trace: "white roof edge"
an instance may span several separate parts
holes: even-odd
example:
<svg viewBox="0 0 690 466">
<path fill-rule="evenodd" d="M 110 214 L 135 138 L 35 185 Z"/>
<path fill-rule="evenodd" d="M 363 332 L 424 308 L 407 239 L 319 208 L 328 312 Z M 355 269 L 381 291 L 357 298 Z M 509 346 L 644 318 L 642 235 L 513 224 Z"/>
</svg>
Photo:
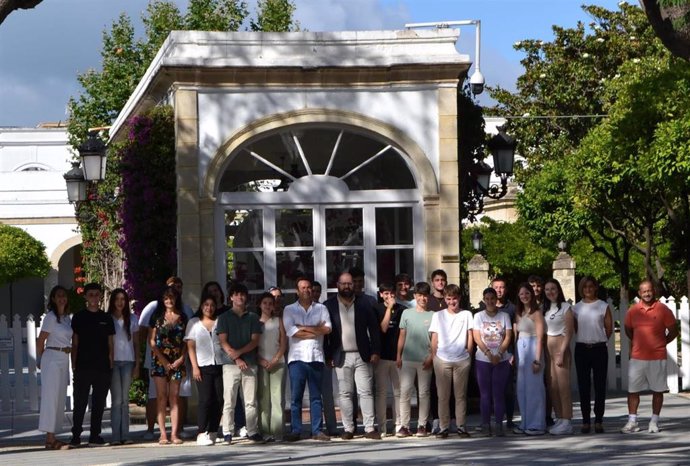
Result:
<svg viewBox="0 0 690 466">
<path fill-rule="evenodd" d="M 116 134 L 145 94 L 146 90 L 162 67 L 206 67 L 211 68 L 234 67 L 300 67 L 312 68 L 325 67 L 384 67 L 402 65 L 458 64 L 471 63 L 468 55 L 458 53 L 455 46 L 460 34 L 458 29 L 445 28 L 428 30 L 345 31 L 341 32 L 291 32 L 285 33 L 263 32 L 229 32 L 173 31 L 168 36 L 110 129 L 111 138 Z"/>
</svg>

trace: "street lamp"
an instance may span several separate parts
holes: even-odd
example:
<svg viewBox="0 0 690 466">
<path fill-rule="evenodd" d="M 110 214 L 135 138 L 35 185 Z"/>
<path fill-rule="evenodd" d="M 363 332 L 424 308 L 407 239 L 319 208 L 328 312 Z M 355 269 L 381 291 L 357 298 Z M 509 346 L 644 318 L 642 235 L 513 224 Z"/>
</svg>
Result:
<svg viewBox="0 0 690 466">
<path fill-rule="evenodd" d="M 472 242 L 474 250 L 478 253 L 480 253 L 482 249 L 483 243 L 483 235 L 478 229 L 473 232 L 472 237 Z"/>
<path fill-rule="evenodd" d="M 471 221 L 476 220 L 476 216 L 482 213 L 484 208 L 484 196 L 497 200 L 503 198 L 508 192 L 508 178 L 513 174 L 516 143 L 515 139 L 505 133 L 503 127 L 498 127 L 498 133 L 491 138 L 487 145 L 492 154 L 494 164 L 493 169 L 483 161 L 483 152 L 479 152 L 473 157 L 480 158 L 479 163 L 470 157 L 463 157 L 463 160 L 459 160 L 460 164 L 461 182 L 465 184 L 462 188 L 462 203 L 466 217 Z M 491 184 L 491 176 L 494 171 L 500 179 L 500 184 Z"/>
<path fill-rule="evenodd" d="M 84 178 L 83 171 L 80 167 L 79 162 L 72 162 L 72 168 L 66 173 L 63 176 L 66 182 L 68 199 L 69 203 L 81 202 L 86 200 L 87 182 Z"/>
<path fill-rule="evenodd" d="M 558 243 L 557 246 L 559 251 L 564 253 L 567 247 L 567 243 L 565 240 L 561 239 Z"/>
<path fill-rule="evenodd" d="M 78 148 L 83 167 L 84 177 L 85 181 L 101 181 L 105 178 L 106 152 L 106 145 L 97 134 L 96 132 L 90 132 L 88 138 Z"/>
</svg>

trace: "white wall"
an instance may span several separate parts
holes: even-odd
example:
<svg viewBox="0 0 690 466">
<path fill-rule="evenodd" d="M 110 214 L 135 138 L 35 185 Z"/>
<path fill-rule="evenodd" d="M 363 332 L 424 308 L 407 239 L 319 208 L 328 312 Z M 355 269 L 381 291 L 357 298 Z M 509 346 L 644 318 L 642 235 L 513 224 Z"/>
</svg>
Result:
<svg viewBox="0 0 690 466">
<path fill-rule="evenodd" d="M 214 91 L 199 91 L 198 99 L 200 159 L 199 166 L 199 177 L 201 183 L 207 167 L 221 145 L 236 131 L 260 118 L 290 111 L 311 108 L 321 108 L 354 112 L 388 123 L 404 132 L 419 145 L 428 156 L 438 178 L 439 174 L 438 119 L 438 102 L 436 88 L 386 88 L 378 90 L 297 90 L 293 88 L 285 90 L 250 89 Z"/>
</svg>

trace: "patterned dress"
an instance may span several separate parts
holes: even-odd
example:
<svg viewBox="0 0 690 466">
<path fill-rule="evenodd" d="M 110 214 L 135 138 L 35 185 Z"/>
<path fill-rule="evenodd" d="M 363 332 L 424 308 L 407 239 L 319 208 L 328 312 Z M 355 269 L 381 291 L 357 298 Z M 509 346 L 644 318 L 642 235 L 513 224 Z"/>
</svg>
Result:
<svg viewBox="0 0 690 466">
<path fill-rule="evenodd" d="M 156 377 L 166 377 L 170 380 L 182 380 L 186 375 L 185 363 L 175 370 L 166 372 L 166 365 L 180 358 L 186 343 L 184 340 L 186 324 L 181 317 L 177 323 L 171 326 L 166 323 L 164 318 L 161 318 L 156 321 L 156 338 L 155 340 L 156 346 L 165 357 L 165 361 L 160 361 L 152 350 L 152 363 L 151 376 Z"/>
</svg>

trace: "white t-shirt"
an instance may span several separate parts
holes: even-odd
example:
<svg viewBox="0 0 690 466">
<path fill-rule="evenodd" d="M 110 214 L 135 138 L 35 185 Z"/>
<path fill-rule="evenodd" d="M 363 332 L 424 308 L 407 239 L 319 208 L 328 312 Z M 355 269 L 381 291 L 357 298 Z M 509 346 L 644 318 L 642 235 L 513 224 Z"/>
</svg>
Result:
<svg viewBox="0 0 690 466">
<path fill-rule="evenodd" d="M 608 341 L 605 330 L 604 321 L 608 304 L 602 300 L 589 303 L 581 301 L 576 304 L 573 309 L 574 316 L 577 321 L 577 327 L 576 342 L 590 344 L 599 343 Z"/>
<path fill-rule="evenodd" d="M 474 316 L 474 329 L 479 329 L 480 337 L 485 346 L 490 350 L 492 354 L 498 354 L 501 345 L 506 337 L 507 330 L 511 330 L 510 316 L 506 312 L 499 311 L 492 317 L 487 314 L 486 311 L 481 311 Z M 477 361 L 490 362 L 488 357 L 481 351 L 477 350 L 475 358 Z M 503 353 L 502 361 L 508 360 L 511 355 L 507 351 Z"/>
<path fill-rule="evenodd" d="M 467 350 L 467 339 L 468 331 L 473 328 L 473 318 L 471 312 L 466 310 L 462 310 L 456 314 L 444 309 L 445 310 L 435 312 L 432 316 L 429 332 L 438 334 L 438 345 L 436 356 L 442 360 L 448 362 L 458 362 L 469 358 L 470 356 Z"/>
<path fill-rule="evenodd" d="M 545 320 L 548 336 L 560 336 L 565 334 L 566 330 L 566 316 L 568 312 L 571 312 L 571 307 L 569 303 L 563 302 L 559 308 L 556 303 L 552 303 L 545 315 Z"/>
<path fill-rule="evenodd" d="M 57 320 L 56 315 L 53 311 L 48 311 L 44 316 L 41 325 L 40 332 L 45 332 L 49 334 L 45 346 L 47 347 L 64 348 L 72 346 L 71 341 L 73 332 L 71 326 L 71 317 L 68 315 L 61 316 L 59 324 Z"/>
<path fill-rule="evenodd" d="M 113 320 L 115 329 L 114 342 L 114 361 L 136 361 L 134 350 L 134 340 L 139 337 L 135 332 L 139 331 L 138 317 L 134 314 L 130 314 L 130 332 L 131 336 L 130 340 L 124 327 L 124 318 L 116 319 L 113 315 Z"/>
<path fill-rule="evenodd" d="M 213 326 L 210 333 L 202 323 L 200 319 L 195 317 L 188 322 L 184 339 L 187 341 L 191 340 L 195 342 L 197 363 L 199 367 L 209 366 L 222 364 L 221 348 L 218 335 L 216 333 L 217 320 L 214 321 Z"/>
</svg>

